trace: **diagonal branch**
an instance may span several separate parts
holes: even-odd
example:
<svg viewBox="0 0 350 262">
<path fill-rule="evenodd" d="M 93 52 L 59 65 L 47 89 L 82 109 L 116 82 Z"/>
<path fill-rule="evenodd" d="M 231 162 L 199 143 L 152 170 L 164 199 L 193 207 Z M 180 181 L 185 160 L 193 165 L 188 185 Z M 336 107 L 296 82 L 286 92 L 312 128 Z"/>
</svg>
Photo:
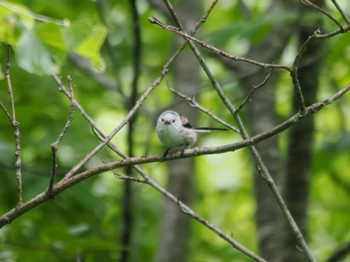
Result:
<svg viewBox="0 0 350 262">
<path fill-rule="evenodd" d="M 337 9 L 345 21 L 348 25 L 350 24 L 350 20 L 349 19 L 342 9 L 339 5 L 336 0 L 331 0 L 334 5 Z"/>
<path fill-rule="evenodd" d="M 343 30 L 343 26 L 329 13 L 327 11 L 320 7 L 308 0 L 301 0 L 301 2 L 307 6 L 309 6 L 317 10 L 322 13 L 326 16 L 338 26 L 341 31 Z"/>
<path fill-rule="evenodd" d="M 208 49 L 213 52 L 219 55 L 235 61 L 245 62 L 248 63 L 264 68 L 273 68 L 280 69 L 288 71 L 291 71 L 290 67 L 284 65 L 274 64 L 265 63 L 254 60 L 247 58 L 232 55 L 203 41 L 196 38 L 186 33 L 181 29 L 177 28 L 173 26 L 167 25 L 161 22 L 161 21 L 154 17 L 150 17 L 149 19 L 150 23 L 155 24 L 159 26 L 164 29 L 171 31 L 183 36 L 185 39 L 193 41 L 197 43 L 203 47 Z"/>
<path fill-rule="evenodd" d="M 241 110 L 247 103 L 251 101 L 251 97 L 257 90 L 258 89 L 266 84 L 271 75 L 272 71 L 272 68 L 270 68 L 270 70 L 266 77 L 264 79 L 261 83 L 255 86 L 254 85 L 252 89 L 247 96 L 243 101 L 237 108 L 235 113 L 238 114 Z"/>
<path fill-rule="evenodd" d="M 89 153 L 70 170 L 63 179 L 67 179 L 74 175 L 82 166 L 86 163 L 97 153 L 106 145 L 110 142 L 113 137 L 127 124 L 134 115 L 138 109 L 142 106 L 143 103 L 153 90 L 159 85 L 162 80 L 166 75 L 168 71 L 168 67 L 171 63 L 167 63 L 163 68 L 160 74 L 146 90 L 140 97 L 121 123 L 118 124 L 108 136 L 106 136 L 104 140 L 99 144 Z M 61 82 L 57 76 L 54 76 L 55 80 L 59 80 L 58 83 Z M 171 61 L 175 58 L 173 56 L 170 61 Z"/>
<path fill-rule="evenodd" d="M 73 102 L 72 103 L 69 112 L 69 116 L 67 121 L 63 129 L 54 143 L 51 144 L 52 158 L 52 167 L 50 180 L 48 190 L 48 194 L 53 197 L 52 191 L 55 179 L 57 163 L 57 152 L 59 143 L 61 142 L 72 122 L 74 117 L 75 106 Z M 73 88 L 71 76 L 68 76 L 68 80 L 70 89 L 70 93 L 71 101 L 75 101 Z"/>
<path fill-rule="evenodd" d="M 168 86 L 168 89 L 172 92 L 186 101 L 189 105 L 190 106 L 198 109 L 206 114 L 218 122 L 225 126 L 229 129 L 239 134 L 240 134 L 240 131 L 235 127 L 223 120 L 206 109 L 197 102 L 194 97 L 192 98 L 189 97 L 172 88 Z"/>
<path fill-rule="evenodd" d="M 299 65 L 301 59 L 305 52 L 306 52 L 307 48 L 320 32 L 318 28 L 312 35 L 308 37 L 306 41 L 303 43 L 294 59 L 292 67 L 291 76 L 297 97 L 299 110 L 300 114 L 305 112 L 305 98 L 304 100 L 302 89 L 300 84 L 298 75 Z"/>
<path fill-rule="evenodd" d="M 6 116 L 10 122 L 11 124 L 12 122 L 11 115 L 10 114 L 6 107 L 2 102 L 1 100 L 0 102 L 0 106 L 4 112 Z"/>
</svg>

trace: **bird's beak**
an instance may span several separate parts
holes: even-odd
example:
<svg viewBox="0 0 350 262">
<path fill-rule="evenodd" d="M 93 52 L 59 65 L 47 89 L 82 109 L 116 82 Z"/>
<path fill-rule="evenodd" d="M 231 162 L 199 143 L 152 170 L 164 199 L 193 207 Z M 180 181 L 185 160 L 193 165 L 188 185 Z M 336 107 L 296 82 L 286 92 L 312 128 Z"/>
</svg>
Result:
<svg viewBox="0 0 350 262">
<path fill-rule="evenodd" d="M 168 121 L 164 121 L 165 126 L 166 125 L 169 125 L 171 123 Z"/>
</svg>

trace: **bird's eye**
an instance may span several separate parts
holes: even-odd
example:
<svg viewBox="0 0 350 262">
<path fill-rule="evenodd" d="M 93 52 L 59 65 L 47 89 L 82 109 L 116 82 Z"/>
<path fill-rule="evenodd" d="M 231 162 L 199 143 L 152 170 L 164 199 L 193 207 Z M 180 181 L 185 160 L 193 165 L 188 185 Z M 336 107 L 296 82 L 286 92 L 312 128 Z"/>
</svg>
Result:
<svg viewBox="0 0 350 262">
<path fill-rule="evenodd" d="M 173 123 L 175 123 L 175 120 L 172 120 Z"/>
<path fill-rule="evenodd" d="M 162 122 L 164 122 L 164 119 L 161 119 Z"/>
</svg>

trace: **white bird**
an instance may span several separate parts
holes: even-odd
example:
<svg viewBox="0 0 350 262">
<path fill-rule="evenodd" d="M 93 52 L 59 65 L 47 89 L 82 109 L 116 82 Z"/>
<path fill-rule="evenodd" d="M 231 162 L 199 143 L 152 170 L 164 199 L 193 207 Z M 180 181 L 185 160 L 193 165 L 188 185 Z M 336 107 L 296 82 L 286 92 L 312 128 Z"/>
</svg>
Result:
<svg viewBox="0 0 350 262">
<path fill-rule="evenodd" d="M 196 142 L 197 138 L 197 133 L 206 133 L 216 131 L 226 131 L 229 129 L 223 128 L 210 128 L 206 127 L 198 128 L 193 128 L 189 123 L 187 118 L 183 116 L 180 116 L 177 112 L 173 111 L 165 111 L 158 117 L 156 128 L 157 134 L 161 142 L 169 148 L 164 154 L 166 155 L 170 148 L 180 148 L 184 149 L 187 147 L 191 146 Z"/>
</svg>

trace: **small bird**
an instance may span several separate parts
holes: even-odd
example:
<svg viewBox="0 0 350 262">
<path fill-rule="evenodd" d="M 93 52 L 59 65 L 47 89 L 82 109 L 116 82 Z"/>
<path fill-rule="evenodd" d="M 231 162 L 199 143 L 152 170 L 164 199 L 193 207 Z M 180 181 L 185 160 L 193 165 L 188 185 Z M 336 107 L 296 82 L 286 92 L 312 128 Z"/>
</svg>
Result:
<svg viewBox="0 0 350 262">
<path fill-rule="evenodd" d="M 197 128 L 193 128 L 189 123 L 187 118 L 183 116 L 180 116 L 177 112 L 173 111 L 165 111 L 158 117 L 156 128 L 157 134 L 161 142 L 169 148 L 165 153 L 165 156 L 171 148 L 182 148 L 182 152 L 186 148 L 193 145 L 197 139 L 197 133 L 206 133 L 216 131 L 226 131 L 229 129 L 223 128 L 211 128 L 207 127 Z"/>
</svg>

